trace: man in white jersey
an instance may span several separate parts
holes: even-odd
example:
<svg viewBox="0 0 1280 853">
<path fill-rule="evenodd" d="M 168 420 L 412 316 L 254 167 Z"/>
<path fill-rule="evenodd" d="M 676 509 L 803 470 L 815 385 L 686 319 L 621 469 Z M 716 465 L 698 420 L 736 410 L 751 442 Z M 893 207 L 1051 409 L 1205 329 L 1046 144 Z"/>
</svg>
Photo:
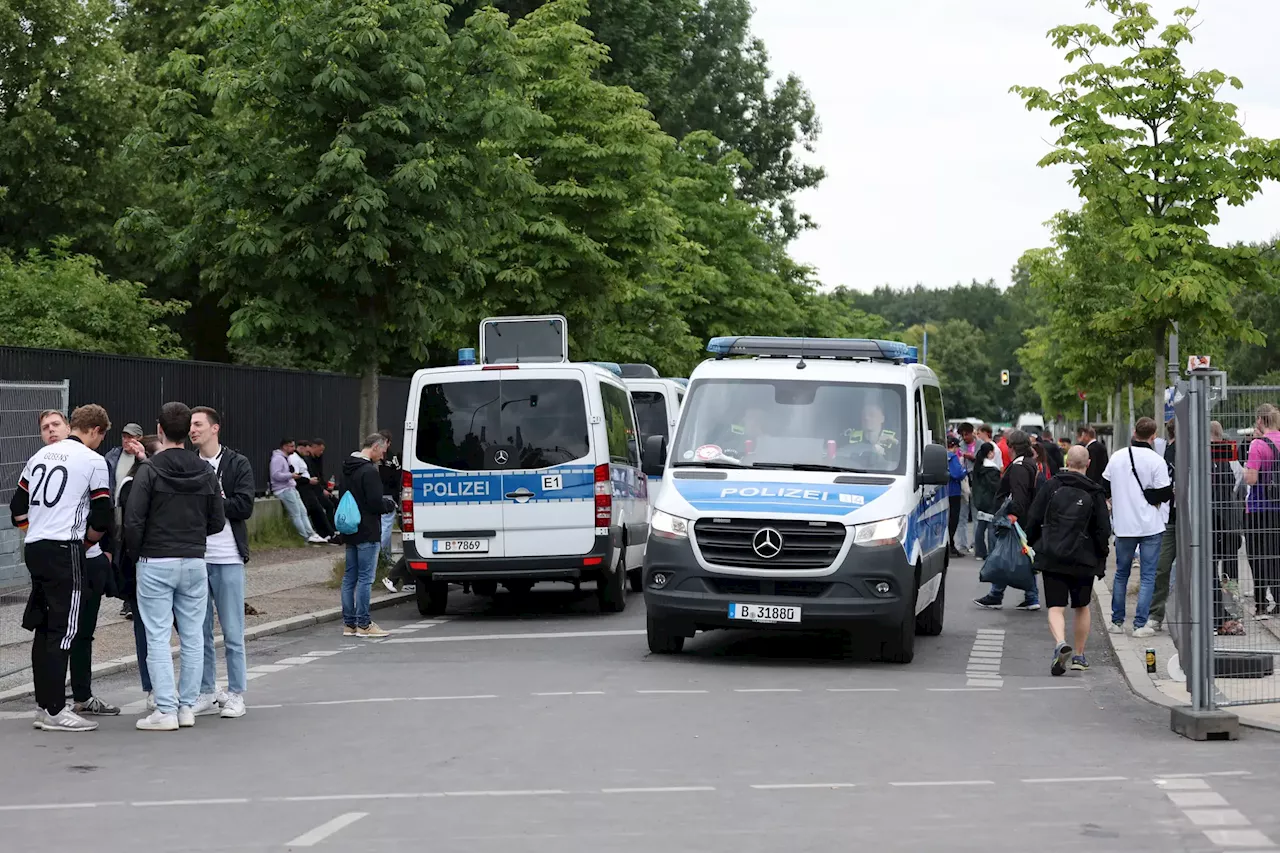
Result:
<svg viewBox="0 0 1280 853">
<path fill-rule="evenodd" d="M 221 531 L 207 537 L 205 557 L 208 575 L 209 595 L 204 624 L 204 654 L 201 687 L 193 711 L 195 716 L 219 715 L 223 718 L 243 717 L 246 709 L 243 697 L 247 683 L 244 637 L 245 597 L 245 563 L 248 558 L 249 539 L 246 522 L 253 512 L 255 495 L 252 467 L 246 457 L 220 443 L 220 418 L 216 410 L 201 405 L 191 411 L 190 440 L 202 459 L 215 472 L 221 491 L 226 522 Z M 216 650 L 214 645 L 213 626 L 215 606 L 223 634 L 227 673 L 227 691 L 218 691 L 216 683 Z"/>
<path fill-rule="evenodd" d="M 87 549 L 96 544 L 111 527 L 112 511 L 106 462 L 96 451 L 110 427 L 108 415 L 100 405 L 85 405 L 72 412 L 69 437 L 42 448 L 26 464 L 9 507 L 14 525 L 26 531 L 24 558 L 33 583 L 22 626 L 34 632 L 32 658 L 37 705 L 35 727 L 45 731 L 79 732 L 96 730 L 98 723 L 86 720 L 65 705 L 65 688 L 70 650 L 78 632 Z"/>
</svg>

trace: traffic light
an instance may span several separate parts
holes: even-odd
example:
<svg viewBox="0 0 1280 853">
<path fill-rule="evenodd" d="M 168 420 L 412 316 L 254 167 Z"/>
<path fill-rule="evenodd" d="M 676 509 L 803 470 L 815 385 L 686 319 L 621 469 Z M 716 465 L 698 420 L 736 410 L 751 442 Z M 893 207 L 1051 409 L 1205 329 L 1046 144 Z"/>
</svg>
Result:
<svg viewBox="0 0 1280 853">
<path fill-rule="evenodd" d="M 1010 383 L 1010 371 L 1006 369 L 1001 371 L 1001 384 L 1004 386 L 1008 386 Z"/>
</svg>

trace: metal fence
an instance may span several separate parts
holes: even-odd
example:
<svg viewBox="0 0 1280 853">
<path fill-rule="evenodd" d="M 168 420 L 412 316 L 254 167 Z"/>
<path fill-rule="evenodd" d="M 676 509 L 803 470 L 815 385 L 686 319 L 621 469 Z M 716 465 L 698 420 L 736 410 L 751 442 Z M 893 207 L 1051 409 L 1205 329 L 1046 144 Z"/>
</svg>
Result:
<svg viewBox="0 0 1280 853">
<path fill-rule="evenodd" d="M 26 460 L 42 446 L 38 423 L 39 412 L 48 409 L 66 410 L 69 391 L 67 382 L 22 382 L 0 381 L 0 507 L 0 589 L 27 584 L 27 575 L 22 561 L 20 533 L 11 526 L 8 512 L 4 510 L 12 496 Z"/>
<path fill-rule="evenodd" d="M 1222 374 L 1192 374 L 1185 398 L 1176 405 L 1177 437 L 1178 566 L 1175 583 L 1176 623 L 1171 623 L 1186 668 L 1193 709 L 1204 710 L 1241 705 L 1280 702 L 1280 681 L 1274 668 L 1280 653 L 1280 520 L 1280 447 L 1263 436 L 1280 428 L 1280 386 L 1228 387 Z"/>
</svg>

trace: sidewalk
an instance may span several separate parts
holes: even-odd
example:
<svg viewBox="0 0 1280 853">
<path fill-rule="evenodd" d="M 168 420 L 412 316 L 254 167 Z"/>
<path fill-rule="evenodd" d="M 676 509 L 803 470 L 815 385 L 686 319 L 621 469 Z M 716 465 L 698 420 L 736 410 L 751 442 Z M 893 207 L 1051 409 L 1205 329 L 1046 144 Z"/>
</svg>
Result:
<svg viewBox="0 0 1280 853">
<path fill-rule="evenodd" d="M 1148 701 L 1169 707 L 1189 705 L 1191 700 L 1185 682 L 1170 677 L 1169 664 L 1177 653 L 1171 633 L 1164 629 L 1151 638 L 1139 639 L 1132 636 L 1132 617 L 1136 596 L 1137 576 L 1136 565 L 1128 598 L 1126 631 L 1123 635 L 1105 634 L 1131 688 Z M 1243 623 L 1247 637 L 1215 637 L 1215 647 L 1256 648 L 1261 641 L 1273 647 L 1280 646 L 1280 625 L 1273 619 L 1263 623 L 1249 616 Z M 1252 696 L 1280 696 L 1280 675 L 1260 679 L 1217 678 L 1214 685 L 1220 697 L 1242 699 Z M 1230 705 L 1224 709 L 1238 715 L 1240 724 L 1280 732 L 1280 702 L 1268 704 Z M 1114 568 L 1113 560 L 1104 579 L 1095 581 L 1094 590 L 1104 627 L 1110 622 Z M 1148 647 L 1156 652 L 1156 673 L 1148 673 L 1145 657 Z M 1248 645 L 1248 637 L 1254 638 L 1252 645 Z M 1242 560 L 1242 576 L 1246 570 Z M 1180 662 L 1184 671 L 1187 663 Z"/>
<path fill-rule="evenodd" d="M 246 600 L 259 614 L 245 617 L 246 631 L 268 624 L 336 607 L 339 603 L 339 591 L 325 586 L 332 578 L 334 562 L 343 555 L 343 548 L 329 546 L 303 549 L 284 549 L 265 552 L 251 560 L 246 569 Z M 0 597 L 0 693 L 30 682 L 30 633 L 21 628 L 21 618 L 26 594 Z M 120 659 L 136 654 L 132 622 L 119 616 L 119 599 L 103 599 L 94 641 L 94 664 Z M 378 584 L 375 595 L 382 590 Z"/>
</svg>

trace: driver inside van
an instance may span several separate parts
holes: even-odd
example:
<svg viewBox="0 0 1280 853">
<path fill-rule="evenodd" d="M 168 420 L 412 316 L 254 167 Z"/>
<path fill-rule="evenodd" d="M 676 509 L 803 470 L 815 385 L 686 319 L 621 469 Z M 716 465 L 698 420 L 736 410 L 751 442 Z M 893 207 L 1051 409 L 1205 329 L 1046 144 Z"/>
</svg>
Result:
<svg viewBox="0 0 1280 853">
<path fill-rule="evenodd" d="M 900 444 L 895 432 L 884 428 L 886 419 L 884 410 L 880 403 L 869 398 L 863 404 L 859 429 L 846 429 L 845 434 L 852 453 L 856 457 L 870 457 L 865 466 L 889 469 L 896 468 L 899 460 Z"/>
</svg>

